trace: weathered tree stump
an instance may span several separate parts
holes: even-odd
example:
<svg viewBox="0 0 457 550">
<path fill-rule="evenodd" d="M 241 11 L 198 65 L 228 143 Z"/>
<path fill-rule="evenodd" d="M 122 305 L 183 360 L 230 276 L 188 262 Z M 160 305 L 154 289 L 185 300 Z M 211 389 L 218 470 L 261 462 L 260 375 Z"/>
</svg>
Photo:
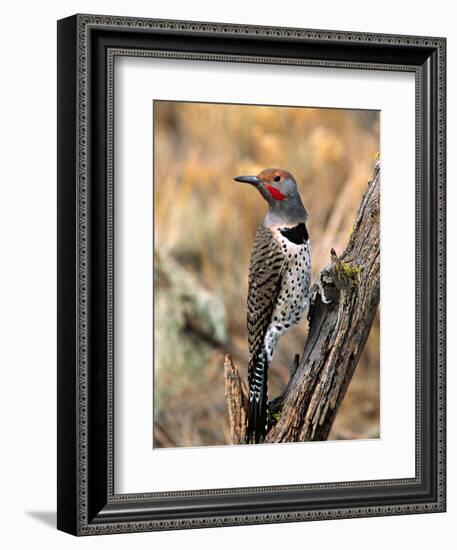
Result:
<svg viewBox="0 0 457 550">
<path fill-rule="evenodd" d="M 241 377 L 232 360 L 230 355 L 226 354 L 224 362 L 225 390 L 229 420 L 231 439 L 232 444 L 240 444 L 244 443 L 245 437 L 247 414 L 248 396 L 246 386 Z"/>
<path fill-rule="evenodd" d="M 266 443 L 326 440 L 353 375 L 369 334 L 379 301 L 380 291 L 380 169 L 378 162 L 366 193 L 361 201 L 349 242 L 344 252 L 338 257 L 332 248 L 330 264 L 321 271 L 311 290 L 312 302 L 308 315 L 309 333 L 301 359 L 292 366 L 290 379 L 283 393 L 269 403 L 270 412 L 274 413 L 266 438 Z M 225 388 L 232 444 L 243 444 L 247 413 L 247 389 L 229 355 L 225 358 Z"/>
</svg>

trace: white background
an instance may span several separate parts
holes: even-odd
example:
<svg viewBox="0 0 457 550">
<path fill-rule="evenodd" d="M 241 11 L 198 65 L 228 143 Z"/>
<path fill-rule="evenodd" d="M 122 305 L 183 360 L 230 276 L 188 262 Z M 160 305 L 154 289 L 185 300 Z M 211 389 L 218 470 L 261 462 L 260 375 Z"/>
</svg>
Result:
<svg viewBox="0 0 457 550">
<path fill-rule="evenodd" d="M 115 317 L 118 321 L 115 331 L 115 492 L 126 493 L 308 483 L 415 477 L 414 391 L 415 383 L 415 285 L 398 285 L 398 253 L 402 251 L 404 280 L 414 281 L 415 167 L 414 73 L 328 69 L 311 67 L 231 64 L 140 58 L 123 58 L 116 61 L 115 151 L 115 274 Z M 322 107 L 381 109 L 382 202 L 381 231 L 381 296 L 389 292 L 388 299 L 381 299 L 381 438 L 368 441 L 340 441 L 309 444 L 208 447 L 151 451 L 152 417 L 152 284 L 153 277 L 152 210 L 152 99 L 180 99 L 254 104 L 318 105 Z M 295 470 L 270 465 L 306 462 L 306 467 Z M 256 468 L 231 467 L 249 462 L 256 463 Z M 187 84 L 184 93 L 179 83 L 184 80 Z M 270 85 L 272 81 L 281 82 L 282 87 Z"/>
<path fill-rule="evenodd" d="M 448 36 L 448 142 L 449 158 L 448 181 L 453 183 L 457 175 L 453 152 L 456 148 L 457 44 L 452 1 L 385 1 L 374 4 L 351 0 L 320 3 L 247 1 L 214 2 L 169 0 L 165 2 L 107 0 L 72 2 L 18 2 L 4 7 L 2 20 L 1 167 L 0 235 L 2 255 L 0 312 L 1 316 L 1 359 L 0 410 L 2 443 L 1 462 L 1 523 L 0 540 L 4 548 L 71 548 L 75 547 L 132 548 L 228 548 L 266 545 L 270 547 L 299 546 L 327 548 L 377 549 L 407 545 L 418 550 L 438 546 L 449 548 L 455 543 L 455 527 L 457 519 L 457 478 L 456 474 L 457 408 L 453 395 L 457 380 L 453 366 L 456 360 L 456 286 L 449 285 L 448 425 L 449 467 L 448 482 L 449 494 L 447 514 L 378 518 L 297 524 L 290 524 L 102 537 L 79 540 L 55 531 L 56 328 L 56 184 L 55 180 L 56 122 L 56 45 L 55 20 L 78 11 L 125 15 L 175 18 L 304 27 Z M 448 186 L 449 236 L 449 282 L 456 279 L 457 221 L 452 209 L 457 199 L 455 185 Z"/>
</svg>

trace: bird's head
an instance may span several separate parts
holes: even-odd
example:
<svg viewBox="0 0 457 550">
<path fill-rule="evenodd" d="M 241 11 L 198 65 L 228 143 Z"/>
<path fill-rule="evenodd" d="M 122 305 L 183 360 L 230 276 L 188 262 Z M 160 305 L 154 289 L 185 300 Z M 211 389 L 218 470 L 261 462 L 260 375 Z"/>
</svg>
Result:
<svg viewBox="0 0 457 550">
<path fill-rule="evenodd" d="M 262 171 L 256 176 L 238 176 L 234 178 L 235 181 L 247 183 L 256 187 L 269 206 L 269 213 L 266 218 L 271 224 L 284 222 L 288 223 L 301 222 L 306 220 L 308 215 L 304 207 L 298 189 L 297 184 L 291 173 L 283 169 L 277 168 L 269 168 Z"/>
</svg>

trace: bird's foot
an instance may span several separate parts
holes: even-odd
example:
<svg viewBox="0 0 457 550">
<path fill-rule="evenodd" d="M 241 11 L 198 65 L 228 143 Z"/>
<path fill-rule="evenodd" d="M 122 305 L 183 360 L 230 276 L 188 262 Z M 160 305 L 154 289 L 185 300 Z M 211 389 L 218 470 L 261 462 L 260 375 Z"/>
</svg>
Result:
<svg viewBox="0 0 457 550">
<path fill-rule="evenodd" d="M 329 273 L 324 269 L 319 275 L 317 281 L 317 290 L 321 297 L 322 302 L 325 304 L 329 304 L 334 301 L 335 287 L 332 279 Z"/>
</svg>

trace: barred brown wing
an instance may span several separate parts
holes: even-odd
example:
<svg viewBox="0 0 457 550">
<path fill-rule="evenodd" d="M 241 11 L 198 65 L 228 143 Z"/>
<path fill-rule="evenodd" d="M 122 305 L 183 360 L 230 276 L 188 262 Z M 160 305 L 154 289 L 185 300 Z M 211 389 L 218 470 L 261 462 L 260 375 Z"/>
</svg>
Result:
<svg viewBox="0 0 457 550">
<path fill-rule="evenodd" d="M 249 283 L 247 309 L 247 326 L 250 357 L 250 372 L 252 362 L 262 345 L 280 287 L 284 270 L 285 254 L 279 243 L 274 237 L 270 229 L 260 225 L 257 231 L 252 252 L 249 273 Z"/>
</svg>

